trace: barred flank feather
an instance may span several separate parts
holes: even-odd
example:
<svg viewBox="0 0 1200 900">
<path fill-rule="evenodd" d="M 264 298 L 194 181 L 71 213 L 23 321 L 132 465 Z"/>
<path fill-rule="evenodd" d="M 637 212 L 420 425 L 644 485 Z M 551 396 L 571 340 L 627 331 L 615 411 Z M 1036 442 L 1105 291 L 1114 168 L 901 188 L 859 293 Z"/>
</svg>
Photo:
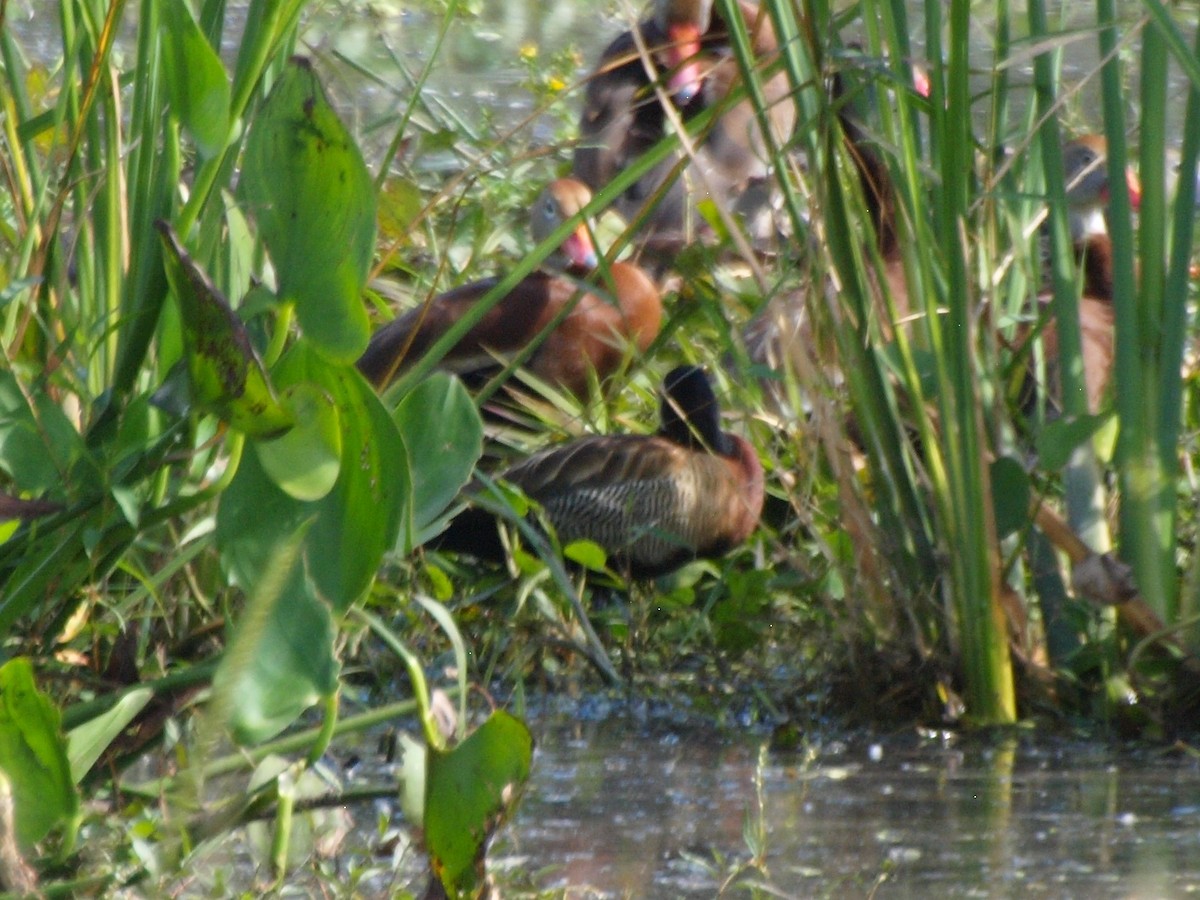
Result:
<svg viewBox="0 0 1200 900">
<path fill-rule="evenodd" d="M 631 577 L 649 577 L 666 573 L 695 558 L 720 556 L 746 539 L 757 525 L 763 502 L 763 473 L 754 450 L 744 439 L 719 431 L 719 410 L 705 374 L 694 367 L 679 367 L 668 376 L 663 404 L 663 428 L 658 435 L 591 436 L 542 452 L 509 469 L 502 477 L 541 504 L 561 543 L 587 538 L 605 549 L 612 567 Z M 488 529 L 478 511 L 468 509 L 436 543 L 441 549 L 455 549 L 493 560 L 500 556 L 494 524 Z"/>
</svg>

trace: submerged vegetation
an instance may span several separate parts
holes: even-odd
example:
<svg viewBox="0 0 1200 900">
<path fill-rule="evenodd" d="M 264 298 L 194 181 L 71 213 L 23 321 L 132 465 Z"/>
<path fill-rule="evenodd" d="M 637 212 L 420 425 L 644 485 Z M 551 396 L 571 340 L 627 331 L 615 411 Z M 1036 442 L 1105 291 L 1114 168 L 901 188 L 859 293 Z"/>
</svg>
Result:
<svg viewBox="0 0 1200 900">
<path fill-rule="evenodd" d="M 519 370 L 468 389 L 434 367 L 473 323 L 463 318 L 380 394 L 354 368 L 373 328 L 445 289 L 501 270 L 472 313 L 478 320 L 580 225 L 576 215 L 535 244 L 524 237 L 531 199 L 569 168 L 588 68 L 603 45 L 519 53 L 532 113 L 515 127 L 465 118 L 425 86 L 452 37 L 479 29 L 482 12 L 449 0 L 424 67 L 347 61 L 306 24 L 304 0 L 251 0 L 235 27 L 224 2 L 60 0 L 61 56 L 37 62 L 0 20 L 0 327 L 6 363 L 0 369 L 0 775 L 0 878 L 8 889 L 85 893 L 136 885 L 153 895 L 181 887 L 205 841 L 264 818 L 274 823 L 262 870 L 283 879 L 298 851 L 298 820 L 349 797 L 312 775 L 344 735 L 408 715 L 418 736 L 402 738 L 404 820 L 420 825 L 432 875 L 451 894 L 478 888 L 487 838 L 512 808 L 532 761 L 531 735 L 519 718 L 525 691 L 607 681 L 679 694 L 717 719 L 805 725 L 826 715 L 958 725 L 1075 724 L 1156 739 L 1189 737 L 1200 725 L 1200 565 L 1195 508 L 1198 416 L 1191 273 L 1195 180 L 1200 142 L 1200 51 L 1186 43 L 1197 23 L 1151 0 L 1123 19 L 1103 0 L 1091 22 L 1068 21 L 1035 0 L 1019 12 L 998 3 L 983 63 L 970 3 L 925 4 L 920 23 L 900 4 L 763 1 L 780 52 L 763 58 L 730 0 L 717 0 L 739 77 L 727 98 L 769 122 L 781 79 L 796 113 L 786 132 L 763 142 L 772 227 L 751 235 L 720 197 L 697 205 L 699 239 L 641 258 L 665 286 L 661 333 L 581 396 Z M 721 428 L 754 446 L 766 475 L 764 514 L 749 540 L 652 580 L 627 581 L 597 546 L 529 527 L 527 499 L 485 478 L 535 450 L 580 435 L 653 432 L 663 375 L 681 365 L 706 367 L 725 411 Z M 1126 190 L 1107 192 L 1115 353 L 1110 393 L 1089 409 L 1078 307 L 1080 280 L 1062 146 L 1068 134 L 1102 129 L 1110 174 L 1135 163 L 1142 191 L 1136 220 Z M 480 502 L 511 525 L 504 567 L 422 546 L 443 528 L 474 474 L 490 487 Z M 691 117 L 598 191 L 584 213 L 600 213 L 646 173 L 685 165 L 719 117 Z M 1090 119 L 1061 58 L 1073 40 L 1098 44 L 1099 113 Z M 354 98 L 327 99 L 350 69 L 394 101 L 373 120 L 353 116 Z M 640 235 L 608 214 L 598 219 L 601 284 Z M 760 356 L 753 337 L 772 326 L 795 332 Z M 514 714 L 494 710 L 489 688 L 510 697 Z M 1182 129 L 1176 164 L 1167 155 L 1171 127 Z M 928 74 L 929 90 L 914 89 L 913 62 Z"/>
</svg>

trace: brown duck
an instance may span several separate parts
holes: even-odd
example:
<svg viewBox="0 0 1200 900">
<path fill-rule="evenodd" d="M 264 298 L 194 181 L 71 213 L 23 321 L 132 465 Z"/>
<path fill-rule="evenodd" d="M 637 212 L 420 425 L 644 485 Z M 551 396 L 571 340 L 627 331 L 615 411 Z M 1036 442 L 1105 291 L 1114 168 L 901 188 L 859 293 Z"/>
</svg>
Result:
<svg viewBox="0 0 1200 900">
<path fill-rule="evenodd" d="M 1064 145 L 1063 154 L 1070 222 L 1076 257 L 1082 273 L 1082 289 L 1078 304 L 1084 380 L 1088 411 L 1093 414 L 1099 411 L 1108 388 L 1114 363 L 1115 318 L 1112 268 L 1113 248 L 1103 217 L 1111 186 L 1106 164 L 1106 142 L 1101 135 L 1085 135 Z M 1062 396 L 1058 384 L 1059 346 L 1056 322 L 1051 317 L 1041 331 L 1043 351 L 1052 382 L 1050 397 L 1056 404 Z M 1129 169 L 1124 180 L 1135 209 L 1140 201 L 1140 188 L 1136 175 Z M 1044 297 L 1039 300 L 1044 309 L 1048 308 L 1049 299 Z"/>
<path fill-rule="evenodd" d="M 578 280 L 597 268 L 597 256 L 587 225 L 583 223 L 565 239 L 549 268 L 533 272 L 521 281 L 448 351 L 438 365 L 469 380 L 500 369 L 500 361 L 522 352 L 551 321 L 570 309 L 527 360 L 524 366 L 539 379 L 561 386 L 579 398 L 586 398 L 592 370 L 601 381 L 622 365 L 630 344 L 643 353 L 658 334 L 662 316 L 660 293 L 648 275 L 635 265 L 618 262 L 609 264 L 607 278 L 596 275 L 597 288 L 582 290 Z M 495 277 L 450 290 L 396 318 L 375 333 L 357 365 L 365 377 L 381 390 L 426 352 L 500 281 Z M 535 240 L 542 241 L 591 201 L 589 189 L 574 179 L 558 179 L 546 187 L 533 206 L 531 227 Z"/>
<path fill-rule="evenodd" d="M 740 81 L 737 62 L 731 51 L 729 26 L 710 0 L 656 0 L 651 16 L 616 38 L 604 51 L 588 82 L 572 173 L 595 190 L 601 188 L 669 133 L 672 126 L 655 92 L 650 72 L 656 73 L 684 122 L 723 100 Z M 752 189 L 762 185 L 769 173 L 764 138 L 749 99 L 730 105 L 697 142 L 696 169 L 689 166 L 684 177 L 671 183 L 645 223 L 647 234 L 661 238 L 684 234 L 694 203 L 710 195 L 752 218 L 770 192 Z M 778 145 L 784 143 L 792 130 L 796 115 L 787 78 L 782 70 L 767 78 L 764 85 L 771 130 Z M 630 222 L 668 178 L 682 156 L 677 153 L 648 172 L 623 193 L 614 208 Z M 768 13 L 755 4 L 742 0 L 737 5 L 758 62 L 765 66 L 778 56 L 778 45 Z M 639 40 L 649 50 L 649 61 L 639 56 Z"/>
<path fill-rule="evenodd" d="M 508 469 L 501 476 L 539 504 L 562 544 L 586 538 L 603 547 L 610 567 L 628 577 L 645 578 L 666 574 L 694 559 L 719 557 L 746 540 L 758 523 L 764 500 L 764 473 L 754 449 L 744 438 L 721 431 L 718 404 L 706 374 L 695 366 L 681 366 L 665 378 L 660 430 L 654 435 L 589 436 L 543 451 Z M 506 556 L 493 516 L 477 508 L 467 508 L 432 545 L 469 554 L 498 562 Z"/>
</svg>

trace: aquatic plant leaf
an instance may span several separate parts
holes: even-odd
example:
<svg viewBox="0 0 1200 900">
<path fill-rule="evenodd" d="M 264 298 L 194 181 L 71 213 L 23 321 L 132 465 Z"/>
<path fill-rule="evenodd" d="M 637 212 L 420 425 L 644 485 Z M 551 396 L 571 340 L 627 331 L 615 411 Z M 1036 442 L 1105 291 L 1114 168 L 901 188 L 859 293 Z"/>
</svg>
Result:
<svg viewBox="0 0 1200 900">
<path fill-rule="evenodd" d="M 185 3 L 169 3 L 164 5 L 161 31 L 164 44 L 163 62 L 172 110 L 193 139 L 202 157 L 213 157 L 222 150 L 229 135 L 230 85 L 223 65 L 218 54 L 208 42 Z"/>
<path fill-rule="evenodd" d="M 1093 436 L 1104 425 L 1108 415 L 1089 415 L 1076 418 L 1063 418 L 1046 424 L 1037 436 L 1036 445 L 1041 466 L 1048 471 L 1057 471 L 1066 465 L 1075 449 Z"/>
<path fill-rule="evenodd" d="M 741 654 L 761 646 L 763 633 L 770 627 L 772 606 L 768 585 L 772 573 L 765 570 L 753 570 L 742 572 L 730 572 L 723 578 L 728 594 L 715 604 L 710 614 L 714 632 L 718 645 L 724 651 L 731 654 Z"/>
<path fill-rule="evenodd" d="M 30 662 L 19 656 L 0 667 L 0 768 L 10 779 L 14 799 L 17 839 L 22 847 L 28 848 L 46 836 L 54 826 L 77 817 L 79 801 L 71 776 L 59 711 L 36 687 Z"/>
<path fill-rule="evenodd" d="M 113 741 L 140 712 L 153 697 L 153 692 L 148 688 L 139 688 L 123 695 L 112 708 L 72 729 L 67 736 L 67 754 L 73 783 L 79 783 Z"/>
<path fill-rule="evenodd" d="M 393 548 L 402 523 L 411 519 L 412 489 L 405 441 L 378 396 L 355 369 L 328 363 L 305 338 L 292 347 L 273 372 L 281 386 L 304 382 L 315 384 L 332 398 L 339 414 L 342 450 L 339 476 L 332 490 L 315 505 L 316 518 L 305 544 L 306 564 L 319 592 L 340 614 L 365 592 L 374 578 L 385 553 Z"/>
<path fill-rule="evenodd" d="M 250 566 L 235 573 L 247 592 L 247 602 L 213 680 L 213 708 L 220 710 L 236 741 L 245 744 L 256 744 L 271 737 L 292 723 L 313 704 L 336 689 L 339 668 L 332 648 L 336 633 L 330 609 L 317 595 L 302 558 L 303 541 L 311 531 L 312 519 L 284 523 L 291 530 L 269 533 L 262 530 L 248 537 L 255 549 L 241 560 Z M 296 515 L 302 505 L 278 491 L 262 472 L 253 456 L 246 457 L 238 474 L 245 470 L 285 502 L 283 513 Z M 224 526 L 218 513 L 218 541 Z M 266 518 L 274 511 L 262 510 Z"/>
<path fill-rule="evenodd" d="M 482 453 L 483 426 L 475 404 L 458 378 L 439 371 L 420 383 L 401 401 L 393 417 L 407 447 L 412 483 L 412 527 L 402 529 L 399 542 L 402 551 L 407 552 L 441 530 L 440 518 L 469 479 Z"/>
<path fill-rule="evenodd" d="M 571 542 L 562 548 L 563 556 L 567 559 L 595 572 L 607 572 L 607 559 L 605 551 L 600 545 L 593 541 L 582 539 Z"/>
<path fill-rule="evenodd" d="M 461 743 L 449 751 L 429 750 L 426 785 L 424 831 L 433 870 L 450 896 L 471 891 L 481 879 L 486 841 L 514 806 L 518 792 L 528 778 L 533 748 L 532 736 L 522 721 L 501 710 L 493 713 L 487 721 Z"/>
<path fill-rule="evenodd" d="M 331 398 L 313 384 L 297 384 L 284 391 L 284 400 L 297 425 L 276 439 L 255 442 L 254 448 L 265 471 L 279 487 L 295 499 L 313 501 L 324 497 L 335 485 L 340 469 L 342 444 L 338 411 Z"/>
<path fill-rule="evenodd" d="M 47 493 L 62 497 L 70 474 L 80 461 L 89 459 L 82 437 L 58 405 L 43 391 L 27 392 L 11 370 L 0 370 L 0 470 L 8 474 L 17 490 L 39 495 Z"/>
<path fill-rule="evenodd" d="M 264 572 L 274 550 L 296 533 L 315 512 L 314 505 L 296 499 L 285 493 L 263 469 L 257 453 L 247 453 L 241 461 L 236 476 L 220 497 L 216 520 L 216 538 L 222 566 L 232 583 L 248 593 L 252 591 Z"/>
<path fill-rule="evenodd" d="M 342 362 L 353 362 L 366 347 L 370 327 L 360 295 L 374 250 L 376 201 L 373 183 L 358 148 L 329 103 L 308 60 L 293 58 L 272 90 L 248 136 L 239 191 L 256 220 L 279 280 L 279 297 L 295 303 L 299 322 L 307 337 L 327 355 Z"/>
<path fill-rule="evenodd" d="M 163 239 L 168 280 L 179 303 L 184 325 L 184 336 L 194 401 L 236 429 L 254 437 L 278 436 L 293 424 L 292 417 L 278 401 L 264 368 L 248 337 L 244 324 L 231 308 L 227 300 L 185 250 L 170 225 L 161 221 L 156 224 Z"/>
<path fill-rule="evenodd" d="M 997 537 L 1002 539 L 1025 527 L 1029 520 L 1030 488 L 1029 478 L 1020 462 L 1010 457 L 1000 457 L 992 462 L 990 468 L 990 479 Z"/>
<path fill-rule="evenodd" d="M 336 689 L 339 667 L 334 651 L 336 629 L 329 606 L 317 596 L 302 564 L 293 565 L 263 627 L 252 636 L 253 652 L 248 655 L 246 664 L 230 675 L 237 679 L 231 693 L 237 698 L 228 724 L 234 739 L 244 745 L 254 745 L 271 738 L 290 725 L 311 706 Z"/>
<path fill-rule="evenodd" d="M 288 352 L 271 373 L 282 389 L 306 383 L 330 398 L 340 423 L 341 453 L 337 478 L 332 488 L 317 500 L 307 501 L 286 494 L 262 467 L 258 453 L 247 454 L 229 488 L 222 495 L 217 515 L 217 539 L 223 564 L 237 583 L 248 589 L 256 583 L 273 551 L 307 521 L 312 520 L 303 545 L 305 566 L 318 594 L 340 614 L 367 590 L 387 550 L 392 549 L 403 518 L 410 517 L 411 493 L 406 448 L 398 430 L 378 397 L 355 370 L 328 362 L 302 338 Z"/>
</svg>

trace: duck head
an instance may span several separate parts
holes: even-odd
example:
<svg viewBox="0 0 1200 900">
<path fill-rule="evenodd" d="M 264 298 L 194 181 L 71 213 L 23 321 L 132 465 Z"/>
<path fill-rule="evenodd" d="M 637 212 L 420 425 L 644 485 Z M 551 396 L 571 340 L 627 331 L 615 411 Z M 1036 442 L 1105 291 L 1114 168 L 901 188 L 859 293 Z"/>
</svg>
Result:
<svg viewBox="0 0 1200 900">
<path fill-rule="evenodd" d="M 551 182 L 539 195 L 532 210 L 531 229 L 534 240 L 540 243 L 547 238 L 565 222 L 578 214 L 592 200 L 592 192 L 582 183 L 572 178 L 562 178 Z M 598 260 L 594 242 L 587 221 L 581 221 L 575 230 L 568 235 L 550 261 L 563 267 L 591 270 L 597 266 Z"/>
<path fill-rule="evenodd" d="M 720 428 L 720 407 L 707 375 L 701 367 L 685 365 L 674 368 L 664 379 L 664 394 L 661 405 L 661 422 L 660 433 L 679 445 L 694 449 L 701 449 L 725 456 L 733 455 L 731 439 Z"/>
<path fill-rule="evenodd" d="M 656 0 L 653 21 L 668 41 L 662 55 L 663 62 L 668 74 L 668 88 L 677 105 L 686 106 L 700 92 L 703 80 L 702 63 L 699 56 L 702 40 L 711 26 L 712 0 Z"/>
<path fill-rule="evenodd" d="M 1107 142 L 1101 134 L 1087 134 L 1068 142 L 1063 149 L 1063 160 L 1068 202 L 1070 208 L 1072 236 L 1078 243 L 1093 235 L 1106 233 L 1107 227 L 1104 221 L 1104 209 L 1109 199 L 1111 184 L 1107 163 Z M 1127 167 L 1125 180 L 1132 208 L 1139 209 L 1141 193 L 1140 183 L 1135 172 Z"/>
</svg>

